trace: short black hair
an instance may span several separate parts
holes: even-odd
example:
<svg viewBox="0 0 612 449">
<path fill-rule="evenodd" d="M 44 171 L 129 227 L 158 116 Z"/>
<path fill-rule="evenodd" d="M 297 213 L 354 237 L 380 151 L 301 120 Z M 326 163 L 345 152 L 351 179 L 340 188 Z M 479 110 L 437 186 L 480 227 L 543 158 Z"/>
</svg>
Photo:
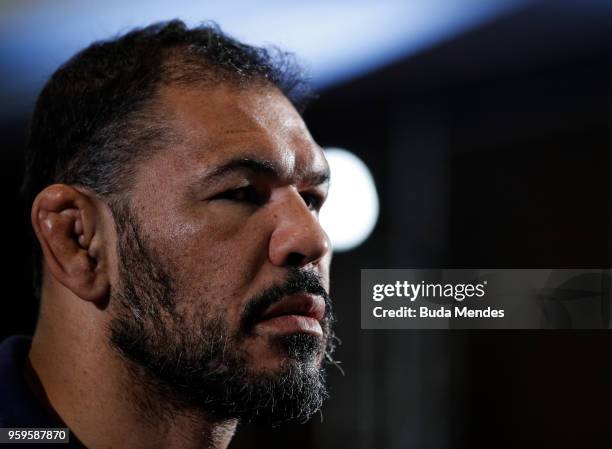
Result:
<svg viewBox="0 0 612 449">
<path fill-rule="evenodd" d="M 90 189 L 111 205 L 126 193 L 138 160 L 149 155 L 163 144 L 167 133 L 160 117 L 156 118 L 152 100 L 157 89 L 163 84 L 230 83 L 237 85 L 268 84 L 275 86 L 301 111 L 311 95 L 301 69 L 292 54 L 273 48 L 263 48 L 246 45 L 224 34 L 215 23 L 209 22 L 190 29 L 179 19 L 133 30 L 114 39 L 96 42 L 75 55 L 53 74 L 40 93 L 32 117 L 25 161 L 25 172 L 22 190 L 29 207 L 38 193 L 53 182 L 79 185 Z M 42 278 L 42 252 L 34 238 L 33 255 L 33 283 L 36 296 L 40 297 Z"/>
</svg>

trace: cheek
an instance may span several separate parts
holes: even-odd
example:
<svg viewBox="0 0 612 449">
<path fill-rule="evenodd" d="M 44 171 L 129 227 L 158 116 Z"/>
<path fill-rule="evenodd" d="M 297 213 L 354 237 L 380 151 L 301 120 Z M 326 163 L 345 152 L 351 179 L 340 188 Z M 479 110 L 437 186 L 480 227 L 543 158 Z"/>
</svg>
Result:
<svg viewBox="0 0 612 449">
<path fill-rule="evenodd" d="M 231 220 L 218 214 L 208 214 L 207 219 L 176 221 L 171 228 L 159 234 L 169 236 L 157 245 L 166 249 L 165 257 L 169 262 L 180 299 L 180 307 L 184 309 L 185 316 L 202 314 L 211 315 L 223 314 L 228 321 L 235 323 L 243 309 L 245 300 L 253 293 L 250 289 L 267 259 L 268 240 L 261 224 L 249 219 Z"/>
<path fill-rule="evenodd" d="M 202 267 L 215 273 L 215 278 L 224 279 L 226 273 L 241 272 L 245 277 L 250 278 L 255 276 L 267 258 L 267 252 L 269 237 L 262 220 L 258 220 L 256 216 L 235 215 L 218 213 L 208 213 L 206 218 L 187 224 L 175 226 L 170 244 L 176 247 L 183 263 L 196 267 Z"/>
</svg>

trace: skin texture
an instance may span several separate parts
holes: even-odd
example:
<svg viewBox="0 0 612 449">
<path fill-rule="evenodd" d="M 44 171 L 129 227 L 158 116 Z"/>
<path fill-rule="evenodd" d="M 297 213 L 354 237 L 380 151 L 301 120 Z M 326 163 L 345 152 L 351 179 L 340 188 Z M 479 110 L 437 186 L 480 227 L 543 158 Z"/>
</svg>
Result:
<svg viewBox="0 0 612 449">
<path fill-rule="evenodd" d="M 328 191 L 325 176 L 329 169 L 322 152 L 313 140 L 301 118 L 286 98 L 273 87 L 263 85 L 244 87 L 221 85 L 213 87 L 190 87 L 164 86 L 158 93 L 158 108 L 176 136 L 176 144 L 140 161 L 128 199 L 148 242 L 173 271 L 177 290 L 184 293 L 176 307 L 188 326 L 197 325 L 203 315 L 223 316 L 231 331 L 236 331 L 248 300 L 268 287 L 285 279 L 291 269 L 301 268 L 317 274 L 329 292 L 330 243 L 318 220 L 318 211 Z M 109 347 L 107 329 L 117 309 L 111 292 L 119 283 L 118 237 L 113 216 L 108 206 L 85 188 L 55 184 L 39 194 L 32 207 L 32 223 L 44 253 L 44 278 L 40 317 L 30 354 L 29 378 L 40 384 L 39 395 L 89 448 L 227 447 L 237 424 L 236 420 L 213 421 L 199 409 L 175 410 L 170 420 L 163 413 L 144 420 L 134 405 L 134 396 L 148 394 L 135 380 L 116 351 Z M 270 343 L 281 331 L 276 326 L 258 325 L 251 336 L 242 340 L 240 348 L 252 373 L 276 373 L 285 365 L 287 356 Z M 239 167 L 211 177 L 216 169 L 229 161 L 259 160 L 268 170 Z M 305 362 L 318 369 L 323 359 L 323 353 Z"/>
</svg>

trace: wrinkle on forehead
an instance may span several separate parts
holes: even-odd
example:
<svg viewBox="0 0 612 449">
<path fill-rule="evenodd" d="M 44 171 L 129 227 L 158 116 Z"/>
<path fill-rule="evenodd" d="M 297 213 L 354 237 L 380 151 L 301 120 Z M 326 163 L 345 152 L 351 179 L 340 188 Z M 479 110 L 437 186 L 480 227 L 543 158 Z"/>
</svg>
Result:
<svg viewBox="0 0 612 449">
<path fill-rule="evenodd" d="M 311 165 L 324 166 L 325 162 L 320 149 L 313 140 L 300 115 L 286 97 L 275 86 L 267 85 L 244 87 L 222 84 L 215 86 L 206 85 L 201 87 L 164 86 L 159 90 L 158 99 L 162 106 L 160 112 L 174 129 L 184 153 L 190 164 L 209 165 L 225 158 L 231 153 L 241 149 L 246 152 L 263 152 L 262 156 L 274 160 L 289 173 L 296 171 L 307 171 Z"/>
<path fill-rule="evenodd" d="M 247 87 L 235 86 L 226 83 L 213 86 L 206 85 L 189 87 L 165 86 L 159 89 L 158 96 L 166 119 L 171 121 L 188 135 L 200 133 L 209 137 L 256 132 L 274 127 L 279 132 L 287 131 L 302 132 L 310 136 L 302 118 L 284 95 L 276 87 L 269 85 Z"/>
</svg>

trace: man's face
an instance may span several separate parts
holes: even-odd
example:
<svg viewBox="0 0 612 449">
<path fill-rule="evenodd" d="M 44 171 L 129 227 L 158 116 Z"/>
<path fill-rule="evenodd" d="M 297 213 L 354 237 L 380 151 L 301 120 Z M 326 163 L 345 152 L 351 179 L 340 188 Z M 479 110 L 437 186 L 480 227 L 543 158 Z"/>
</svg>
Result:
<svg viewBox="0 0 612 449">
<path fill-rule="evenodd" d="M 138 165 L 128 205 L 116 213 L 119 236 L 119 262 L 116 285 L 111 297 L 114 316 L 110 326 L 112 344 L 160 385 L 159 391 L 171 389 L 174 400 L 192 403 L 219 418 L 269 415 L 272 422 L 291 417 L 302 419 L 316 410 L 325 394 L 320 366 L 326 350 L 331 350 L 331 313 L 328 295 L 330 250 L 327 236 L 319 225 L 318 212 L 327 194 L 328 166 L 320 148 L 315 144 L 298 113 L 282 94 L 272 87 L 237 88 L 225 84 L 214 88 L 164 87 L 160 93 L 161 112 L 177 139 L 175 146 L 154 153 Z"/>
</svg>

